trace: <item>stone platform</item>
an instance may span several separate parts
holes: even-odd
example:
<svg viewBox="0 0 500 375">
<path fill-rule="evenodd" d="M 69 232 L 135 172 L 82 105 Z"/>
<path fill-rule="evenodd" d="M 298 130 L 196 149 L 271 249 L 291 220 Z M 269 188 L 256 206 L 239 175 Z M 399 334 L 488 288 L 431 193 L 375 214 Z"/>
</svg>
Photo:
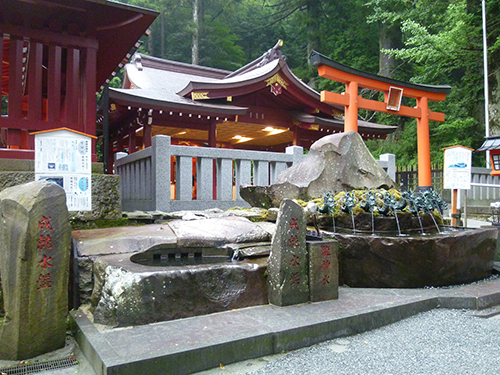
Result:
<svg viewBox="0 0 500 375">
<path fill-rule="evenodd" d="M 338 300 L 283 307 L 268 305 L 251 307 L 207 315 L 140 326 L 114 329 L 93 324 L 86 314 L 78 310 L 71 313 L 72 326 L 77 341 L 84 355 L 81 359 L 82 366 L 89 362 L 97 375 L 112 374 L 163 374 L 167 373 L 186 374 L 217 367 L 222 363 L 226 364 L 309 346 L 330 339 L 347 336 L 378 328 L 422 312 L 437 308 L 484 310 L 500 304 L 500 278 L 463 286 L 444 289 L 386 289 L 340 288 Z M 64 374 L 78 374 L 76 369 L 71 371 Z"/>
</svg>

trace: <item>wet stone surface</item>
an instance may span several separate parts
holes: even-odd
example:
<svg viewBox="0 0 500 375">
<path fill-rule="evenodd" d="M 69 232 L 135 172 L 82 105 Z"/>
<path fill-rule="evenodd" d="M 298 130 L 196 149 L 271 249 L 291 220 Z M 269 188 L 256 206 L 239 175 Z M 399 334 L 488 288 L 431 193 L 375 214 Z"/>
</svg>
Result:
<svg viewBox="0 0 500 375">
<path fill-rule="evenodd" d="M 269 299 L 270 303 L 280 306 L 284 306 L 308 302 L 309 300 L 309 281 L 307 252 L 305 240 L 306 226 L 306 222 L 305 213 L 301 206 L 292 200 L 286 199 L 281 202 L 277 223 L 277 229 L 272 241 L 271 252 L 268 263 L 268 273 Z"/>
</svg>

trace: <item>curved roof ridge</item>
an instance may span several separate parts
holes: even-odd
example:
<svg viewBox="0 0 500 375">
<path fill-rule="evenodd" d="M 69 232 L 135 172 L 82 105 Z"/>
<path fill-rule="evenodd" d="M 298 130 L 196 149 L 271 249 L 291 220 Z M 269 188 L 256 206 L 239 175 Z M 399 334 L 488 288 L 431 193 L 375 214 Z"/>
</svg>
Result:
<svg viewBox="0 0 500 375">
<path fill-rule="evenodd" d="M 226 70 L 196 65 L 164 59 L 139 53 L 135 53 L 130 63 L 135 64 L 140 70 L 140 65 L 161 70 L 165 70 L 210 78 L 216 78 L 221 79 L 227 76 L 230 71 Z"/>
<path fill-rule="evenodd" d="M 246 65 L 231 73 L 224 78 L 229 78 L 243 74 L 255 69 L 263 66 L 276 59 L 285 61 L 287 57 L 283 55 L 280 48 L 283 44 L 283 40 L 279 39 L 275 45 L 258 58 L 254 60 Z"/>
</svg>

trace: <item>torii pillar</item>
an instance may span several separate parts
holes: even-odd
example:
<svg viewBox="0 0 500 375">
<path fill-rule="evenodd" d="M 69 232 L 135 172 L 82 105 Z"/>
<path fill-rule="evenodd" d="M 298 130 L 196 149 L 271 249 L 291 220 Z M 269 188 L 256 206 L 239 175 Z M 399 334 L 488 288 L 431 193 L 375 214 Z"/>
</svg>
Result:
<svg viewBox="0 0 500 375">
<path fill-rule="evenodd" d="M 357 70 L 333 61 L 314 51 L 310 55 L 310 63 L 317 68 L 320 76 L 332 80 L 346 84 L 345 92 L 341 94 L 327 91 L 321 91 L 321 101 L 326 103 L 344 106 L 344 131 L 358 131 L 358 110 L 363 109 L 409 117 L 417 118 L 418 173 L 419 190 L 426 190 L 432 188 L 431 173 L 429 121 L 444 121 L 444 113 L 429 111 L 428 101 L 443 101 L 451 90 L 451 86 L 445 85 L 438 86 L 407 83 Z M 366 99 L 358 94 L 359 86 L 384 93 L 384 102 Z M 416 98 L 416 107 L 401 106 L 402 97 Z"/>
</svg>

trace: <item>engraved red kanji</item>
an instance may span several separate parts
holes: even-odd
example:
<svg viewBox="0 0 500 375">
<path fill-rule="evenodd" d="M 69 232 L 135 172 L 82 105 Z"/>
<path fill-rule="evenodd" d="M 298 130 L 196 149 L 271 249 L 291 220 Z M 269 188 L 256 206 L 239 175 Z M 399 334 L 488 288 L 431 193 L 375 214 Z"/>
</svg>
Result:
<svg viewBox="0 0 500 375">
<path fill-rule="evenodd" d="M 292 273 L 290 279 L 291 285 L 299 285 L 300 283 L 300 277 L 298 272 L 294 272 L 296 273 Z"/>
<path fill-rule="evenodd" d="M 51 231 L 53 231 L 53 229 L 50 222 L 51 218 L 52 217 L 48 217 L 42 216 L 42 220 L 38 222 L 38 230 L 43 229 L 48 229 Z"/>
<path fill-rule="evenodd" d="M 38 279 L 37 282 L 38 286 L 37 289 L 50 288 L 51 288 L 51 286 L 50 273 L 46 273 L 48 274 L 40 274 Z"/>
<path fill-rule="evenodd" d="M 291 248 L 295 248 L 299 247 L 299 240 L 297 235 L 292 235 L 289 240 L 289 247 Z"/>
<path fill-rule="evenodd" d="M 292 218 L 290 223 L 289 226 L 290 229 L 294 229 L 299 230 L 298 221 L 298 219 L 294 218 Z"/>
<path fill-rule="evenodd" d="M 44 253 L 43 258 L 40 262 L 39 260 L 38 266 L 44 269 L 46 269 L 48 267 L 53 267 L 53 265 L 48 262 L 52 261 L 52 257 L 48 257 Z"/>
<path fill-rule="evenodd" d="M 325 285 L 329 284 L 330 282 L 330 277 L 329 275 L 325 275 L 321 281 L 322 284 Z"/>
<path fill-rule="evenodd" d="M 331 253 L 330 247 L 329 245 L 325 245 L 323 246 L 322 247 L 322 256 L 325 257 L 333 255 Z"/>
<path fill-rule="evenodd" d="M 300 266 L 299 257 L 296 255 L 292 255 L 292 260 L 291 258 L 290 264 L 293 268 L 294 267 Z"/>
<path fill-rule="evenodd" d="M 40 250 L 45 249 L 43 248 L 52 249 L 51 235 L 50 237 L 50 235 L 44 236 L 45 235 L 40 235 L 39 239 L 37 240 L 38 244 L 37 249 Z"/>
<path fill-rule="evenodd" d="M 325 259 L 324 261 L 323 259 L 322 266 L 322 270 L 325 270 L 329 268 L 331 264 L 329 260 Z"/>
</svg>

